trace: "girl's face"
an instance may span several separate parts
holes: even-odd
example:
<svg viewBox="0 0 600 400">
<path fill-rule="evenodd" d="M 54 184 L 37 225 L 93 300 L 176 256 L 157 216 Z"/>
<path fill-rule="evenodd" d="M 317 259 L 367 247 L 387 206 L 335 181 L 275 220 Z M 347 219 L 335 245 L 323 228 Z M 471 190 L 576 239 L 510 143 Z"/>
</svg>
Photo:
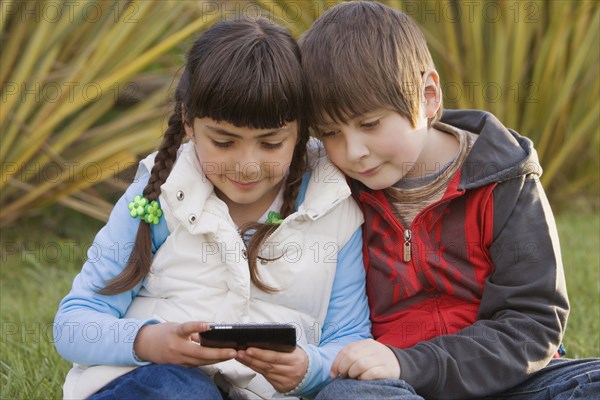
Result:
<svg viewBox="0 0 600 400">
<path fill-rule="evenodd" d="M 186 133 L 194 143 L 199 162 L 206 177 L 214 186 L 217 194 L 229 207 L 231 212 L 242 207 L 247 214 L 259 213 L 258 218 L 271 204 L 277 195 L 291 162 L 298 135 L 296 122 L 291 122 L 279 128 L 271 129 L 256 129 L 245 127 L 237 127 L 225 121 L 216 121 L 209 118 L 195 118 L 192 126 L 185 124 Z"/>
</svg>

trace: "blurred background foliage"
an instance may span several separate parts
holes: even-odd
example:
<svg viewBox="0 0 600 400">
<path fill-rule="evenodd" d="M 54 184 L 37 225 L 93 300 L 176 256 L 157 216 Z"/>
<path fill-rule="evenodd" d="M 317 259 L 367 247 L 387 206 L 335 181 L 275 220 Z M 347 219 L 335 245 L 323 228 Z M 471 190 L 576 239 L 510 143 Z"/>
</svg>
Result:
<svg viewBox="0 0 600 400">
<path fill-rule="evenodd" d="M 137 160 L 157 147 L 169 113 L 169 97 L 191 39 L 219 19 L 263 15 L 287 26 L 297 38 L 323 12 L 337 1 L 78 1 L 4 1 L 1 6 L 0 67 L 1 100 L 0 107 L 0 226 L 9 225 L 19 218 L 56 202 L 100 220 L 107 219 L 114 195 L 123 191 Z M 542 180 L 555 207 L 574 201 L 597 209 L 600 174 L 600 90 L 599 9 L 597 1 L 383 1 L 409 14 L 423 27 L 442 80 L 445 108 L 478 108 L 493 112 L 507 125 L 535 141 L 544 171 Z"/>
</svg>

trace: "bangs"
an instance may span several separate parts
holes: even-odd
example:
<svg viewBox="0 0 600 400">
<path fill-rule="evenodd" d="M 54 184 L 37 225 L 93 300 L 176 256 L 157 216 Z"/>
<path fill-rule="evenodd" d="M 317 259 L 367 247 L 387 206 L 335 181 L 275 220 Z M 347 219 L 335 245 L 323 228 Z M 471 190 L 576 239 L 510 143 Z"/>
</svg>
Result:
<svg viewBox="0 0 600 400">
<path fill-rule="evenodd" d="M 278 128 L 289 122 L 300 119 L 301 106 L 304 94 L 299 52 L 293 40 L 282 28 L 269 25 L 261 25 L 259 19 L 244 26 L 229 27 L 225 24 L 221 29 L 216 29 L 213 36 L 218 35 L 220 30 L 225 30 L 218 45 L 214 46 L 214 40 L 219 41 L 219 37 L 206 39 L 213 42 L 212 48 L 208 48 L 201 52 L 203 57 L 191 68 L 190 83 L 185 102 L 191 118 L 200 118 L 207 117 L 217 121 L 226 121 L 238 127 L 245 126 L 256 129 Z M 289 38 L 289 42 L 274 38 L 268 30 L 274 31 Z M 223 37 L 229 38 L 224 42 Z"/>
<path fill-rule="evenodd" d="M 378 109 L 388 109 L 398 112 L 415 126 L 419 113 L 422 89 L 422 74 L 433 65 L 424 38 L 416 26 L 402 13 L 375 2 L 349 2 L 341 3 L 326 11 L 300 39 L 302 62 L 311 110 L 309 120 L 310 126 L 332 123 L 346 123 L 350 120 Z"/>
<path fill-rule="evenodd" d="M 329 65 L 324 68 L 327 72 L 322 74 L 311 74 L 311 78 L 307 77 L 307 82 L 310 87 L 309 92 L 311 105 L 309 118 L 311 126 L 327 125 L 331 123 L 344 124 L 357 117 L 371 112 L 378 109 L 395 109 L 393 100 L 388 94 L 391 88 L 381 84 L 373 79 L 374 74 L 366 69 L 353 70 L 351 75 L 338 65 Z M 324 62 L 331 63 L 331 59 Z M 363 62 L 361 59 L 355 62 Z"/>
</svg>

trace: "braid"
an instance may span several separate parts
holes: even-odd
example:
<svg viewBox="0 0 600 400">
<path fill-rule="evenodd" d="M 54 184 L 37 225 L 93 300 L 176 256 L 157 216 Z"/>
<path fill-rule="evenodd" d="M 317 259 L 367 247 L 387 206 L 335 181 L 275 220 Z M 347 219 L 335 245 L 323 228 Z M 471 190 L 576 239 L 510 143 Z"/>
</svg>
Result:
<svg viewBox="0 0 600 400">
<path fill-rule="evenodd" d="M 158 150 L 148 183 L 143 191 L 143 195 L 150 201 L 157 200 L 161 192 L 160 186 L 166 181 L 172 169 L 174 164 L 185 133 L 182 118 L 182 108 L 181 103 L 177 102 L 173 113 L 169 119 L 168 125 Z M 133 288 L 146 276 L 150 269 L 151 264 L 152 248 L 150 225 L 141 219 L 133 248 L 125 269 L 119 275 L 108 281 L 105 287 L 98 291 L 99 294 L 112 295 L 124 292 Z"/>
<path fill-rule="evenodd" d="M 164 136 L 157 153 L 148 183 L 143 192 L 144 196 L 150 201 L 156 200 L 161 192 L 160 186 L 166 181 L 172 169 L 176 159 L 178 150 L 181 145 L 185 133 L 182 118 L 182 108 L 181 103 L 177 103 L 173 115 L 170 117 L 167 130 L 165 131 Z"/>
<path fill-rule="evenodd" d="M 304 173 L 306 171 L 307 165 L 306 153 L 307 149 L 308 135 L 301 135 L 300 139 L 295 148 L 284 192 L 283 201 L 281 212 L 282 218 L 287 217 L 295 211 L 295 205 Z"/>
<path fill-rule="evenodd" d="M 280 214 L 282 219 L 292 214 L 295 210 L 295 204 L 299 191 L 302 180 L 307 164 L 306 152 L 309 135 L 299 135 L 298 143 L 296 144 L 289 171 L 283 196 L 283 202 Z M 275 293 L 277 289 L 263 283 L 260 279 L 257 268 L 258 252 L 267 238 L 277 229 L 277 225 L 269 224 L 253 224 L 243 229 L 244 232 L 256 227 L 256 232 L 253 234 L 248 243 L 247 248 L 250 277 L 253 284 L 260 289 L 268 293 Z M 272 261 L 276 259 L 264 259 L 262 260 Z"/>
</svg>

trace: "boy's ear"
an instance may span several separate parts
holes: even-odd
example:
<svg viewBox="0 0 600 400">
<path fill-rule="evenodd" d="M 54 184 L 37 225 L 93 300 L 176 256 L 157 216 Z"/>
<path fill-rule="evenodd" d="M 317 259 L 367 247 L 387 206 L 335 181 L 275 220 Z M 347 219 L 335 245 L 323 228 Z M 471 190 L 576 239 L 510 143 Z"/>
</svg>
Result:
<svg viewBox="0 0 600 400">
<path fill-rule="evenodd" d="M 442 95 L 438 72 L 433 69 L 428 69 L 423 75 L 424 89 L 423 100 L 425 104 L 425 117 L 429 119 L 434 117 L 441 106 Z"/>
</svg>

